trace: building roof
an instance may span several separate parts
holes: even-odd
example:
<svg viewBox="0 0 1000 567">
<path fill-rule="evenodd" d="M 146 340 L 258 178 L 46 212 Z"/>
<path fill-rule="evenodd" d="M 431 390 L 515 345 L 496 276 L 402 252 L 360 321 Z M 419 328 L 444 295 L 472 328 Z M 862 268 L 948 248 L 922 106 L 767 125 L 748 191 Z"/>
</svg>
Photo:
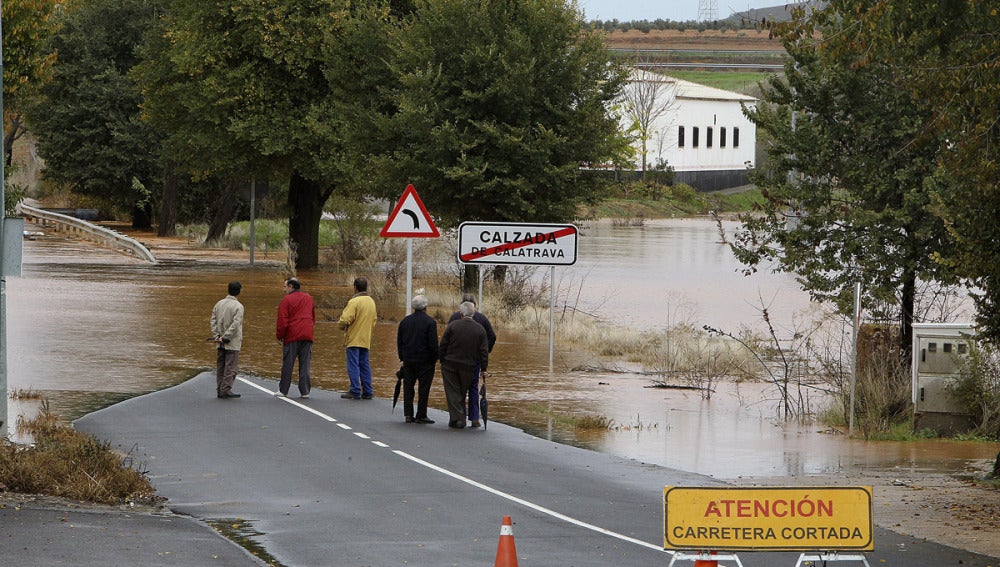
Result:
<svg viewBox="0 0 1000 567">
<path fill-rule="evenodd" d="M 673 83 L 677 85 L 676 97 L 680 99 L 697 100 L 728 101 L 754 103 L 758 100 L 753 97 L 739 93 L 716 88 L 640 69 L 635 67 L 630 74 L 629 82 L 664 82 Z"/>
<path fill-rule="evenodd" d="M 710 100 L 731 101 L 752 103 L 757 101 L 756 98 L 736 92 L 724 90 L 679 79 L 675 79 L 678 85 L 677 97 L 685 99 L 702 100 Z"/>
</svg>

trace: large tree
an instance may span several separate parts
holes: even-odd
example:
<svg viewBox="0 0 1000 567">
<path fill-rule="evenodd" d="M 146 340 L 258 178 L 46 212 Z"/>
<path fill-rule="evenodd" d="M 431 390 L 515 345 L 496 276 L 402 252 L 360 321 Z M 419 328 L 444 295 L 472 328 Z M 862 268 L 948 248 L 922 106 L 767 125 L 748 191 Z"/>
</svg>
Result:
<svg viewBox="0 0 1000 567">
<path fill-rule="evenodd" d="M 392 59 L 395 82 L 388 124 L 392 135 L 379 162 L 391 179 L 385 185 L 398 194 L 399 189 L 412 181 L 431 213 L 447 225 L 466 220 L 557 222 L 574 218 L 576 204 L 593 194 L 594 181 L 581 173 L 581 164 L 607 162 L 620 147 L 618 121 L 608 111 L 626 79 L 624 69 L 613 63 L 601 37 L 584 26 L 581 14 L 574 5 L 560 0 L 417 0 L 415 13 L 399 32 Z"/>
<path fill-rule="evenodd" d="M 38 141 L 39 154 L 46 160 L 45 176 L 67 185 L 75 192 L 95 196 L 133 212 L 133 226 L 146 228 L 151 225 L 152 198 L 150 189 L 159 186 L 161 176 L 156 157 L 159 142 L 151 129 L 139 120 L 139 91 L 127 74 L 139 62 L 134 50 L 157 19 L 153 0 L 68 0 L 57 13 L 58 31 L 51 39 L 51 50 L 57 57 L 52 77 L 29 110 L 29 124 Z"/>
<path fill-rule="evenodd" d="M 3 38 L 3 132 L 4 136 L 3 153 L 3 163 L 9 166 L 11 162 L 13 145 L 25 132 L 24 110 L 34 94 L 50 78 L 50 68 L 56 56 L 49 48 L 48 41 L 56 27 L 52 17 L 59 0 L 6 0 L 2 4 Z"/>
<path fill-rule="evenodd" d="M 287 0 L 279 3 L 254 0 L 169 0 L 162 33 L 151 39 L 145 50 L 145 60 L 135 73 L 144 91 L 146 117 L 168 135 L 167 154 L 172 163 L 200 178 L 214 178 L 237 184 L 254 178 L 280 180 L 288 185 L 289 238 L 297 253 L 296 266 L 309 269 L 318 265 L 318 229 L 323 206 L 336 188 L 351 187 L 357 166 L 346 134 L 358 128 L 350 119 L 359 115 L 349 109 L 364 82 L 358 76 L 357 58 L 365 56 L 347 42 L 364 36 L 358 21 L 388 16 L 388 6 L 367 5 L 355 9 L 348 0 Z"/>
<path fill-rule="evenodd" d="M 944 224 L 929 209 L 937 156 L 946 143 L 926 127 L 935 109 L 907 88 L 910 75 L 904 70 L 866 58 L 865 45 L 849 31 L 858 26 L 854 2 L 835 2 L 806 16 L 800 8 L 791 22 L 774 26 L 790 56 L 784 77 L 775 77 L 764 86 L 761 104 L 748 114 L 766 136 L 770 158 L 768 165 L 752 174 L 767 200 L 759 214 L 746 215 L 734 247 L 740 259 L 752 269 L 773 259 L 781 270 L 792 272 L 815 299 L 833 301 L 843 312 L 850 312 L 855 282 L 863 283 L 862 304 L 877 316 L 894 318 L 899 323 L 901 352 L 909 353 L 917 283 L 926 280 L 951 281 L 950 271 L 931 257 L 947 239 Z"/>
<path fill-rule="evenodd" d="M 977 321 L 981 335 L 995 344 L 1000 343 L 1000 265 L 996 246 L 1000 239 L 1000 109 L 1000 10 L 996 3 L 977 0 L 937 0 L 921 2 L 883 0 L 868 7 L 858 16 L 863 22 L 856 33 L 865 38 L 870 49 L 869 61 L 878 59 L 912 76 L 910 92 L 935 110 L 926 128 L 949 141 L 939 157 L 939 173 L 935 181 L 935 210 L 947 224 L 952 241 L 935 252 L 936 259 L 959 273 L 971 287 L 977 304 Z"/>
</svg>

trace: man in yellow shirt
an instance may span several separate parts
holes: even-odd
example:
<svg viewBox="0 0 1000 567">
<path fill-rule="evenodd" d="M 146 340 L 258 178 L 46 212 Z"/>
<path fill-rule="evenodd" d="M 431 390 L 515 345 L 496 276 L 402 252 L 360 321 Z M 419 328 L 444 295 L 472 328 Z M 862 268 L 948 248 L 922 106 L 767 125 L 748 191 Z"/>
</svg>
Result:
<svg viewBox="0 0 1000 567">
<path fill-rule="evenodd" d="M 375 301 L 367 293 L 368 281 L 363 277 L 357 277 L 353 283 L 356 293 L 348 302 L 339 320 L 340 327 L 345 330 L 346 363 L 350 386 L 350 390 L 340 396 L 346 399 L 373 399 L 372 377 L 369 356 L 372 337 L 377 318 Z"/>
</svg>

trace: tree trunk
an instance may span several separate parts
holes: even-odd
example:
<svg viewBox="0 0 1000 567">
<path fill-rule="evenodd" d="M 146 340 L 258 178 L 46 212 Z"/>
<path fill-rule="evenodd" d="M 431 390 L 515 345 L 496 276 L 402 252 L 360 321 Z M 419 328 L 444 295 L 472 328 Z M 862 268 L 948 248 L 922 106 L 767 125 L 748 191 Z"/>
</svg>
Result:
<svg viewBox="0 0 1000 567">
<path fill-rule="evenodd" d="M 993 467 L 992 474 L 993 479 L 1000 479 L 1000 453 L 998 453 Z"/>
<path fill-rule="evenodd" d="M 172 166 L 168 165 L 165 169 L 163 183 L 163 189 L 161 197 L 161 203 L 157 234 L 162 237 L 169 236 L 174 236 L 176 233 L 176 226 L 178 206 L 178 175 Z"/>
<path fill-rule="evenodd" d="M 215 200 L 213 204 L 206 242 L 211 242 L 219 240 L 224 236 L 229 223 L 234 218 L 238 205 L 237 192 L 233 186 L 216 181 L 214 184 L 217 188 Z"/>
<path fill-rule="evenodd" d="M 916 288 L 916 274 L 911 270 L 904 270 L 902 275 L 901 308 L 900 351 L 902 355 L 902 363 L 907 363 L 911 360 L 912 352 L 912 342 L 913 332 L 912 328 Z"/>
<path fill-rule="evenodd" d="M 493 280 L 493 285 L 498 289 L 502 289 L 506 282 L 506 277 L 509 265 L 495 265 L 491 271 Z"/>
<path fill-rule="evenodd" d="M 463 269 L 462 288 L 462 293 L 478 293 L 479 270 L 479 266 L 474 264 L 466 264 Z M 481 297 L 477 300 L 481 301 Z"/>
<path fill-rule="evenodd" d="M 152 204 L 147 200 L 137 203 L 133 206 L 132 217 L 132 228 L 139 229 L 150 229 L 152 226 L 152 216 L 153 218 Z"/>
<path fill-rule="evenodd" d="M 290 213 L 289 222 L 289 241 L 296 255 L 295 265 L 297 269 L 312 269 L 318 267 L 319 263 L 319 225 L 325 203 L 332 191 L 323 191 L 321 184 L 305 178 L 296 172 L 292 174 L 289 186 L 288 197 L 288 205 Z"/>
<path fill-rule="evenodd" d="M 23 135 L 24 130 L 20 114 L 15 112 L 8 115 L 7 127 L 4 128 L 4 142 L 3 146 L 4 156 L 4 163 L 6 167 L 10 167 L 12 163 L 13 144 Z"/>
</svg>

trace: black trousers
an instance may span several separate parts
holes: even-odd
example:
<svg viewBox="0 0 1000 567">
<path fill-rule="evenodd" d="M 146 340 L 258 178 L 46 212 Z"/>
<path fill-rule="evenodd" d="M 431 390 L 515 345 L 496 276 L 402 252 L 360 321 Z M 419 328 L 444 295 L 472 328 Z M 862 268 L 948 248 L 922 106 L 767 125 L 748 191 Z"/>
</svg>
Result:
<svg viewBox="0 0 1000 567">
<path fill-rule="evenodd" d="M 435 370 L 436 362 L 403 362 L 403 384 L 404 417 L 426 418 L 429 394 Z M 415 416 L 413 412 L 414 390 L 415 384 L 417 388 L 417 411 Z"/>
<path fill-rule="evenodd" d="M 296 341 L 283 345 L 283 355 L 279 390 L 283 395 L 287 395 L 290 389 L 295 361 L 298 360 L 299 368 L 298 388 L 301 395 L 308 395 L 311 389 L 311 379 L 310 374 L 312 341 Z"/>
</svg>

